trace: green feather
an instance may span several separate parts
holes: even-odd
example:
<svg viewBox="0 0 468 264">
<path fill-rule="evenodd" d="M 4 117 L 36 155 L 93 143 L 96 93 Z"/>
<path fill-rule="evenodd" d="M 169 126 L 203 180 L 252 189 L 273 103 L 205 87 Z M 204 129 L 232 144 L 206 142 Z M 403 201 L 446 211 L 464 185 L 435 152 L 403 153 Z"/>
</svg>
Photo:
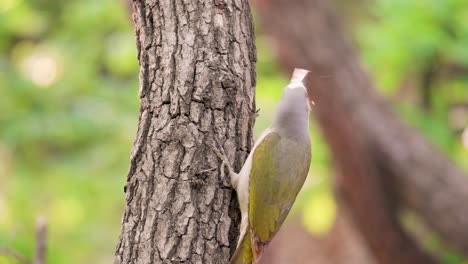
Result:
<svg viewBox="0 0 468 264">
<path fill-rule="evenodd" d="M 310 146 L 309 142 L 300 142 L 292 139 L 282 138 L 278 133 L 272 132 L 266 136 L 254 151 L 249 183 L 249 226 L 246 233 L 231 260 L 229 264 L 251 264 L 255 260 L 257 262 L 263 253 L 264 246 L 267 245 L 278 231 L 281 225 L 287 216 L 307 176 L 310 164 Z"/>
<path fill-rule="evenodd" d="M 278 231 L 289 212 L 307 176 L 310 164 L 310 145 L 306 143 L 287 138 L 283 138 L 277 133 L 272 132 L 266 136 L 262 142 L 256 148 L 253 156 L 252 167 L 250 174 L 249 191 L 249 221 L 252 241 L 257 241 L 261 245 L 251 245 L 257 259 L 256 247 L 261 247 L 258 253 L 262 253 L 264 245 L 268 243 Z"/>
<path fill-rule="evenodd" d="M 250 232 L 247 232 L 236 250 L 229 263 L 230 264 L 250 264 L 253 262 L 253 258 L 251 246 L 251 239 L 249 233 Z"/>
</svg>

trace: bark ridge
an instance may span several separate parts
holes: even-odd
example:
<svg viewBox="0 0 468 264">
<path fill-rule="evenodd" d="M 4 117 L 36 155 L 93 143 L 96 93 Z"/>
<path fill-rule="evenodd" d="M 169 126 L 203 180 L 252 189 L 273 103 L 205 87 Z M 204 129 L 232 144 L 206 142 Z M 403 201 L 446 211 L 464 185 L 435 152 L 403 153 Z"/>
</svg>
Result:
<svg viewBox="0 0 468 264">
<path fill-rule="evenodd" d="M 239 170 L 252 145 L 252 131 L 255 115 L 255 71 L 256 53 L 252 18 L 247 0 L 210 0 L 200 1 L 178 0 L 133 0 L 133 15 L 140 68 L 139 98 L 141 103 L 138 129 L 131 155 L 131 162 L 126 187 L 126 207 L 122 222 L 122 230 L 116 250 L 115 264 L 144 263 L 227 263 L 235 247 L 238 234 L 239 214 L 236 198 L 220 168 L 221 163 L 208 146 L 216 139 L 222 144 L 235 169 Z"/>
</svg>

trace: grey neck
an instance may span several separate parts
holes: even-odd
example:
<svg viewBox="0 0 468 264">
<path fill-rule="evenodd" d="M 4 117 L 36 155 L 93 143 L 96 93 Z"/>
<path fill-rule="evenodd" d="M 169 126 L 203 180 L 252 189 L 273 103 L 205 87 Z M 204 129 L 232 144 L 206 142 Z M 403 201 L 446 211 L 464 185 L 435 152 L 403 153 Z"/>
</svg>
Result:
<svg viewBox="0 0 468 264">
<path fill-rule="evenodd" d="M 302 100 L 289 100 L 288 95 L 284 94 L 282 99 L 278 105 L 274 119 L 271 127 L 273 131 L 277 132 L 283 137 L 299 140 L 305 140 L 310 141 L 309 130 L 309 107 L 305 98 Z"/>
</svg>

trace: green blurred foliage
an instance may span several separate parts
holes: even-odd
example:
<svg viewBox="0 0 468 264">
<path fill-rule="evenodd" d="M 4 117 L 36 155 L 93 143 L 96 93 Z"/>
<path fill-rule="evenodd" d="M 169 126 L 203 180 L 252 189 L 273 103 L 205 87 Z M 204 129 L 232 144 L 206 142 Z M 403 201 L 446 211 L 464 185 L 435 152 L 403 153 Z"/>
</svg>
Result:
<svg viewBox="0 0 468 264">
<path fill-rule="evenodd" d="M 34 253 L 34 225 L 38 215 L 45 215 L 49 222 L 48 263 L 111 263 L 119 232 L 124 203 L 123 189 L 129 164 L 129 153 L 137 127 L 138 105 L 138 68 L 132 23 L 125 7 L 112 0 L 95 1 L 91 0 L 1 0 L 0 9 L 0 248 L 8 247 L 25 256 L 32 257 Z M 383 94 L 394 100 L 402 86 L 409 87 L 409 96 L 395 102 L 395 109 L 462 165 L 467 156 L 467 148 L 463 147 L 460 132 L 455 132 L 451 109 L 452 104 L 468 101 L 467 76 L 443 72 L 432 85 L 432 111 L 423 111 L 418 104 L 419 79 L 430 64 L 441 68 L 453 66 L 468 67 L 468 4 L 465 0 L 427 1 L 377 0 L 371 7 L 372 18 L 360 20 L 355 34 L 365 63 L 370 70 Z M 313 144 L 311 174 L 293 210 L 301 215 L 309 230 L 316 234 L 325 234 L 332 225 L 337 211 L 332 190 L 332 168 L 327 147 L 315 122 L 311 122 L 311 133 Z M 276 103 L 287 80 L 280 72 L 266 39 L 258 32 L 259 61 L 258 66 L 257 104 L 260 111 L 255 130 L 257 135 L 270 123 Z M 445 249 L 446 263 L 457 263 L 457 255 Z M 0 255 L 0 263 L 17 263 L 11 258 Z"/>
<path fill-rule="evenodd" d="M 462 111 L 455 109 L 455 105 L 468 103 L 468 44 L 468 0 L 420 0 L 416 1 L 394 0 L 379 0 L 370 8 L 371 18 L 363 21 L 358 27 L 357 36 L 363 58 L 382 93 L 394 99 L 397 111 L 409 122 L 413 124 L 424 134 L 461 165 L 468 168 L 466 160 L 468 156 L 468 142 L 463 147 L 461 133 L 468 125 L 468 105 Z M 432 106 L 429 111 L 424 111 L 420 106 L 422 100 L 423 78 L 428 75 L 432 76 L 428 86 L 431 92 L 430 102 Z"/>
<path fill-rule="evenodd" d="M 420 0 L 416 1 L 394 0 L 376 0 L 369 10 L 370 19 L 363 19 L 357 27 L 357 41 L 360 47 L 362 56 L 381 93 L 393 100 L 395 109 L 404 119 L 415 127 L 457 163 L 468 169 L 468 48 L 468 0 Z M 402 218 L 404 225 L 423 241 L 423 246 L 441 256 L 444 264 L 467 263 L 460 255 L 450 249 L 434 234 L 423 228 L 421 219 L 403 213 Z M 423 91 L 430 91 L 429 108 L 423 106 Z"/>
<path fill-rule="evenodd" d="M 38 215 L 45 215 L 49 222 L 48 263 L 110 263 L 118 236 L 124 203 L 123 188 L 128 168 L 130 148 L 136 131 L 138 111 L 138 64 L 131 20 L 123 6 L 112 0 L 96 1 L 92 0 L 70 1 L 39 1 L 3 0 L 0 7 L 0 247 L 9 247 L 28 257 L 33 256 L 35 220 Z M 0 263 L 9 263 L 4 256 Z"/>
</svg>

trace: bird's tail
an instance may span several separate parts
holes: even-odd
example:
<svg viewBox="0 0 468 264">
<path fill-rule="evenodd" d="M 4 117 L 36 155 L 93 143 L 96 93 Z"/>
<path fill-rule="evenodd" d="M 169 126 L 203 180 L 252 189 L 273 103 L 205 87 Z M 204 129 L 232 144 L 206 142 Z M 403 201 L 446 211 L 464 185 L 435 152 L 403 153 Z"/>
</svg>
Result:
<svg viewBox="0 0 468 264">
<path fill-rule="evenodd" d="M 293 73 L 292 76 L 290 83 L 303 83 L 305 78 L 309 72 L 308 70 L 297 68 L 295 68 Z"/>
<path fill-rule="evenodd" d="M 251 239 L 249 230 L 248 229 L 238 246 L 236 250 L 229 263 L 230 264 L 252 264 L 253 262 L 253 256 L 251 244 Z"/>
</svg>

